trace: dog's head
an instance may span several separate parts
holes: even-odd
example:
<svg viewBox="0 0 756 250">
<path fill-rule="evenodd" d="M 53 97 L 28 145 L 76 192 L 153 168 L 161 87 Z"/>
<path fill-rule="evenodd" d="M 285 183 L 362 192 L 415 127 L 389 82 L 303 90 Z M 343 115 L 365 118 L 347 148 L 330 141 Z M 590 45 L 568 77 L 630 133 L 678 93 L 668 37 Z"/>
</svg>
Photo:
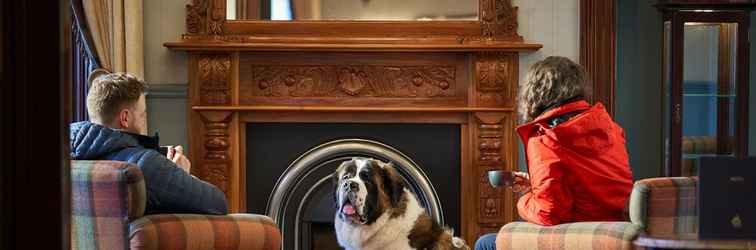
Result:
<svg viewBox="0 0 756 250">
<path fill-rule="evenodd" d="M 391 208 L 398 207 L 404 192 L 404 185 L 403 181 L 394 168 L 393 164 L 389 163 L 385 163 L 371 158 L 353 158 L 350 160 L 346 161 L 341 164 L 334 175 L 335 193 L 335 198 L 337 209 L 336 218 L 344 221 L 359 224 L 371 224 L 386 211 Z"/>
</svg>

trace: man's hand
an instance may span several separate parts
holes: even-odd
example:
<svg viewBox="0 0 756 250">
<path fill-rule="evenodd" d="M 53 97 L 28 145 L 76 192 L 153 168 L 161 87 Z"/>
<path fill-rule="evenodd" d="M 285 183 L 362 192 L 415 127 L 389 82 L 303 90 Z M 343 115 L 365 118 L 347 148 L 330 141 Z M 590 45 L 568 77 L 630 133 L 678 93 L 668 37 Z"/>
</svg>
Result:
<svg viewBox="0 0 756 250">
<path fill-rule="evenodd" d="M 514 192 L 522 194 L 529 192 L 531 189 L 530 181 L 528 173 L 522 172 L 513 172 L 513 173 L 515 177 L 513 183 L 511 187 L 513 191 Z"/>
<path fill-rule="evenodd" d="M 167 154 L 166 157 L 188 173 L 190 173 L 191 164 L 188 158 L 184 155 L 183 148 L 183 147 L 179 145 L 177 146 L 168 146 Z"/>
</svg>

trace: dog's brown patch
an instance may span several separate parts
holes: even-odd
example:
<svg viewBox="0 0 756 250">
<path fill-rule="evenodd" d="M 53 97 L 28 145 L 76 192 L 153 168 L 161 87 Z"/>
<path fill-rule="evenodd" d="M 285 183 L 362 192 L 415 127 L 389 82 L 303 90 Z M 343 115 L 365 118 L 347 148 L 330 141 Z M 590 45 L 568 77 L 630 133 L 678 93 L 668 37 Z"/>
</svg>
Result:
<svg viewBox="0 0 756 250">
<path fill-rule="evenodd" d="M 413 228 L 408 236 L 410 244 L 413 248 L 418 249 L 434 249 L 441 235 L 444 233 L 442 228 L 426 214 L 421 214 L 417 219 Z"/>
<path fill-rule="evenodd" d="M 405 213 L 407 209 L 407 203 L 408 201 L 406 196 L 403 196 L 400 201 L 399 204 L 391 209 L 390 218 L 395 218 L 405 214 Z"/>
<path fill-rule="evenodd" d="M 469 246 L 463 245 L 460 247 L 455 247 L 453 243 L 453 236 L 450 230 L 443 228 L 435 221 L 431 219 L 431 217 L 426 214 L 422 214 L 417 219 L 413 228 L 410 232 L 408 238 L 411 246 L 416 249 L 441 250 L 469 250 Z"/>
</svg>

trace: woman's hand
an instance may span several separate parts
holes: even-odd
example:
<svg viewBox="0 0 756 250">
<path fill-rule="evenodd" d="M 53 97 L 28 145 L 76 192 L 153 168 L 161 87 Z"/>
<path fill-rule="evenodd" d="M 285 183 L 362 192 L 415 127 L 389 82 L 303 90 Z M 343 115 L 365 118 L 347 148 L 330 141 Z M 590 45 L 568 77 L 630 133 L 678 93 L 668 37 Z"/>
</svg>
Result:
<svg viewBox="0 0 756 250">
<path fill-rule="evenodd" d="M 511 187 L 513 192 L 517 193 L 522 194 L 529 192 L 530 192 L 531 188 L 529 176 L 529 174 L 524 172 L 513 172 L 514 176 L 514 179 L 513 184 Z"/>
</svg>

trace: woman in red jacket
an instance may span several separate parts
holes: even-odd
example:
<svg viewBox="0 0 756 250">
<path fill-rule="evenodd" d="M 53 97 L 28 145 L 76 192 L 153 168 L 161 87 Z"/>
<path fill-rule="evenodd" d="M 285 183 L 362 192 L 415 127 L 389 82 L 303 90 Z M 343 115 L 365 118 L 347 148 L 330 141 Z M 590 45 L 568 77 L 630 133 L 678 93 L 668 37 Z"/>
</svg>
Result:
<svg viewBox="0 0 756 250">
<path fill-rule="evenodd" d="M 526 82 L 519 87 L 518 108 L 521 124 L 516 130 L 524 144 L 529 173 L 518 173 L 513 191 L 522 194 L 517 204 L 519 216 L 529 222 L 547 226 L 580 221 L 614 221 L 623 220 L 623 211 L 632 188 L 632 175 L 629 165 L 623 129 L 612 120 L 601 103 L 592 106 L 584 100 L 588 86 L 583 68 L 567 58 L 551 56 L 535 64 L 529 70 Z M 493 249 L 495 235 L 486 235 L 477 241 L 476 249 Z"/>
</svg>

